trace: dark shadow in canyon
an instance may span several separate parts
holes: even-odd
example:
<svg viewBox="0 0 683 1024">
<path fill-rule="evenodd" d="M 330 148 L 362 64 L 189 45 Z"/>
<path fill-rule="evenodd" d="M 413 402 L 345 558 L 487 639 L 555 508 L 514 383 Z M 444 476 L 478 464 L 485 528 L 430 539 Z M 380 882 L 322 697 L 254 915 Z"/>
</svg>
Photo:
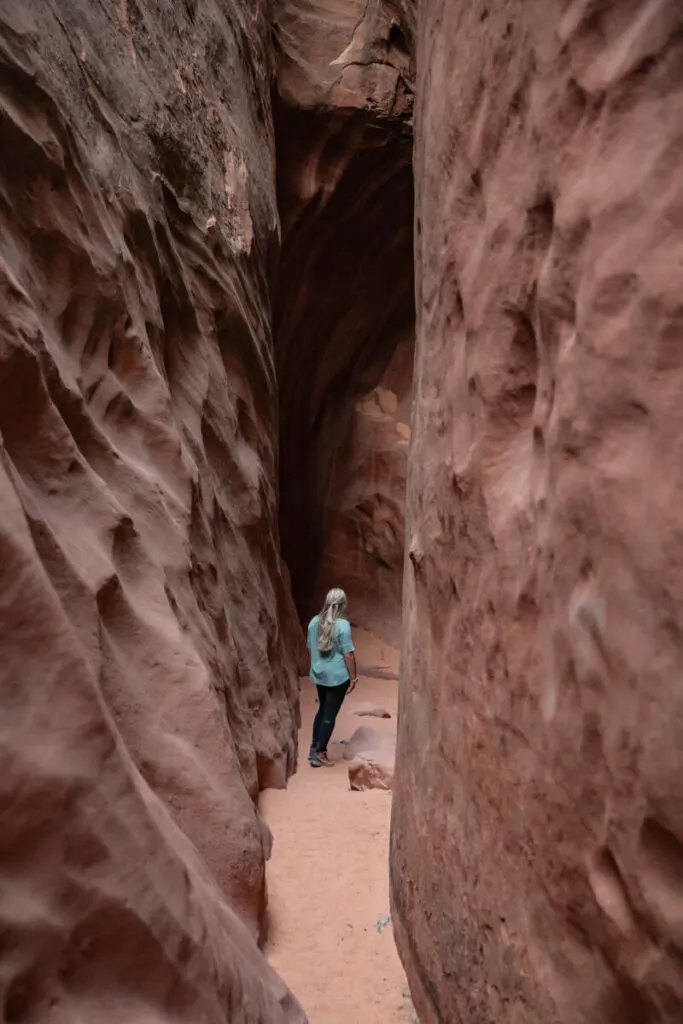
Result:
<svg viewBox="0 0 683 1024">
<path fill-rule="evenodd" d="M 414 323 L 412 136 L 409 123 L 399 118 L 378 117 L 367 111 L 302 111 L 275 100 L 277 188 L 282 228 L 282 253 L 274 307 L 275 350 L 279 392 L 280 465 L 280 523 L 282 551 L 290 570 L 294 599 L 302 619 L 313 613 L 327 588 L 336 584 L 347 590 L 355 617 L 391 640 L 399 626 L 404 540 L 404 496 L 410 416 Z"/>
</svg>

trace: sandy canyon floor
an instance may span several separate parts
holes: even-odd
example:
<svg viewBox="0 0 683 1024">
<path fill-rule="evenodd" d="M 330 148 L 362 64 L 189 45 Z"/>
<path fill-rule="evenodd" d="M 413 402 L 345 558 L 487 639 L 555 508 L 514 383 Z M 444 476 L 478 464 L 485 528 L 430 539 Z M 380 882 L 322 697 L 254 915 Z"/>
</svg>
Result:
<svg viewBox="0 0 683 1024">
<path fill-rule="evenodd" d="M 398 651 L 363 631 L 354 631 L 360 680 L 357 690 L 346 700 L 337 722 L 329 756 L 337 762 L 333 768 L 310 769 L 307 761 L 312 719 L 315 712 L 315 689 L 307 679 L 301 680 L 302 728 L 300 732 L 300 769 L 285 791 L 264 791 L 260 806 L 275 838 L 268 870 L 270 932 L 267 951 L 270 962 L 298 997 L 313 1024 L 346 1024 L 350 1021 L 367 1021 L 373 1024 L 414 1024 L 416 1019 L 394 943 L 389 916 L 388 857 L 391 794 L 383 791 L 351 792 L 340 740 L 348 739 L 361 724 L 392 733 L 396 728 Z M 356 712 L 381 706 L 391 713 L 391 720 L 356 716 Z"/>
</svg>

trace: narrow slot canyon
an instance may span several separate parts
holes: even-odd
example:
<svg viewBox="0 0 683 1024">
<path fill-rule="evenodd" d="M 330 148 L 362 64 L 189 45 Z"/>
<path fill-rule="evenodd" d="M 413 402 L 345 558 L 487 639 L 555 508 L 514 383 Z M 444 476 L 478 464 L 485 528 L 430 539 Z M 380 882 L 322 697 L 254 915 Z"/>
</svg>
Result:
<svg viewBox="0 0 683 1024">
<path fill-rule="evenodd" d="M 365 1018 L 377 1024 L 415 1024 L 417 1018 L 392 936 L 388 879 L 388 851 L 395 735 L 404 548 L 405 498 L 415 331 L 411 101 L 407 94 L 399 104 L 396 89 L 368 103 L 378 86 L 376 70 L 369 69 L 340 104 L 327 83 L 322 103 L 309 110 L 311 86 L 322 87 L 314 74 L 300 80 L 304 56 L 299 53 L 292 69 L 285 49 L 278 77 L 282 87 L 274 106 L 278 201 L 282 238 L 273 323 L 279 402 L 279 478 L 281 547 L 299 617 L 304 625 L 320 608 L 330 586 L 340 586 L 347 593 L 359 668 L 359 687 L 344 701 L 330 749 L 334 771 L 313 771 L 306 762 L 316 706 L 314 685 L 302 678 L 298 771 L 285 790 L 262 792 L 258 805 L 274 837 L 268 868 L 268 959 L 300 1000 L 310 1020 L 336 1024 Z M 366 56 L 378 50 L 391 59 L 392 17 L 383 12 L 363 30 L 374 34 L 355 44 Z M 407 53 L 399 52 L 399 71 L 408 76 Z M 363 773 L 369 763 L 374 775 L 350 777 L 356 764 Z M 386 720 L 363 714 L 378 709 L 388 714 Z M 290 41 L 287 18 L 277 28 Z"/>
<path fill-rule="evenodd" d="M 360 628 L 354 632 L 359 671 L 358 689 L 344 700 L 330 748 L 334 768 L 313 770 L 306 763 L 315 706 L 313 686 L 302 684 L 301 698 L 300 768 L 285 790 L 266 790 L 258 803 L 273 836 L 273 848 L 267 871 L 268 893 L 268 939 L 264 948 L 269 961 L 300 1000 L 310 1020 L 338 1024 L 351 1020 L 369 1019 L 378 1024 L 414 1024 L 418 1019 L 393 939 L 388 882 L 388 852 L 397 703 L 398 649 Z M 381 719 L 367 713 L 379 709 L 389 717 Z"/>
<path fill-rule="evenodd" d="M 679 1024 L 683 1013 L 683 674 L 681 220 L 683 16 L 678 0 L 126 0 L 0 0 L 0 1020 L 16 1024 Z M 305 631 L 332 586 L 346 591 L 360 680 L 342 706 L 330 746 L 331 769 L 307 764 L 315 701 Z"/>
<path fill-rule="evenodd" d="M 303 622 L 320 608 L 332 579 L 347 592 L 358 621 L 396 643 L 399 635 L 404 542 L 405 496 L 414 342 L 412 135 L 409 126 L 410 103 L 401 111 L 332 110 L 326 114 L 303 112 L 281 102 L 276 105 L 275 130 L 282 239 L 281 263 L 274 308 L 274 345 L 279 386 L 280 492 L 280 531 L 283 556 L 291 574 L 292 594 Z M 366 96 L 361 92 L 352 97 L 360 105 Z M 387 15 L 378 27 L 389 32 Z"/>
</svg>

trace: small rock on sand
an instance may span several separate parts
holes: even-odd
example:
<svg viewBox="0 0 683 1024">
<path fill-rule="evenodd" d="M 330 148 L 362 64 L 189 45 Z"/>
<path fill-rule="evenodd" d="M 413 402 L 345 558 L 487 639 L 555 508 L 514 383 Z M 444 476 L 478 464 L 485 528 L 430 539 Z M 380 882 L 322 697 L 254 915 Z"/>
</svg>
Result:
<svg viewBox="0 0 683 1024">
<path fill-rule="evenodd" d="M 372 789 L 390 791 L 393 785 L 394 769 L 394 764 L 381 764 L 370 761 L 359 760 L 350 764 L 348 770 L 349 784 L 352 791 L 360 792 Z"/>
<path fill-rule="evenodd" d="M 348 773 L 350 788 L 354 791 L 362 791 L 372 789 L 391 790 L 393 782 L 395 755 L 395 736 L 362 725 L 353 734 L 344 747 L 344 759 L 352 762 L 349 766 Z"/>
</svg>

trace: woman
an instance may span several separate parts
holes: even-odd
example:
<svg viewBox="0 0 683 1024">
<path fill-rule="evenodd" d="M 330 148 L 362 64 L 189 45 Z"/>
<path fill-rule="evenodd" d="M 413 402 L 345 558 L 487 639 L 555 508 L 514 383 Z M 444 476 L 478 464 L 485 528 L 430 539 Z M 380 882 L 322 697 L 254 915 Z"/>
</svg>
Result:
<svg viewBox="0 0 683 1024">
<path fill-rule="evenodd" d="M 310 677 L 317 687 L 319 707 L 314 720 L 312 742 L 309 753 L 309 764 L 314 767 L 334 765 L 327 755 L 327 747 L 333 731 L 338 713 L 347 693 L 352 692 L 358 681 L 352 636 L 350 624 L 345 617 L 347 601 L 344 591 L 335 587 L 327 594 L 322 611 L 309 622 L 307 643 L 311 660 Z"/>
</svg>

